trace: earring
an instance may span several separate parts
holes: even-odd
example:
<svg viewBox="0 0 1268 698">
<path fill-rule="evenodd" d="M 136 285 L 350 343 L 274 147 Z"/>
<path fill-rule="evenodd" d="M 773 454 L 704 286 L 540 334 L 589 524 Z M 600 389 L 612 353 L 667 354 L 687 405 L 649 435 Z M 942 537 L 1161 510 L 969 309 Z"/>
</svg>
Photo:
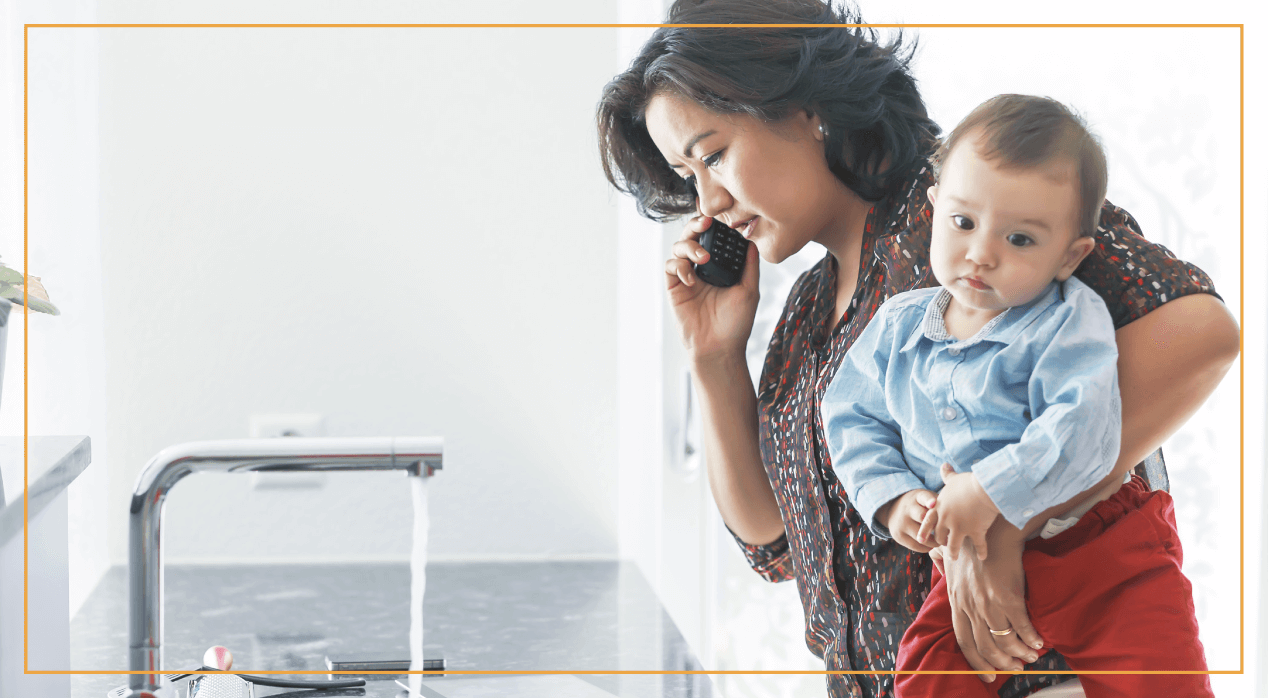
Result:
<svg viewBox="0 0 1268 698">
<path fill-rule="evenodd" d="M 820 134 L 826 136 L 826 128 L 824 124 L 820 123 L 819 126 Z"/>
</svg>

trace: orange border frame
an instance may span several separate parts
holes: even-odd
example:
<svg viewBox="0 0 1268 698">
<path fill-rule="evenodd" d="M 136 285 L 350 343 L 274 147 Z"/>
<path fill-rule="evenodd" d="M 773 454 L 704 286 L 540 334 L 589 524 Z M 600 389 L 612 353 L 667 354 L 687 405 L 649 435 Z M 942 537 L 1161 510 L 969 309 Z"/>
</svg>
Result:
<svg viewBox="0 0 1268 698">
<path fill-rule="evenodd" d="M 850 24 L 828 25 L 787 24 L 627 24 L 607 23 L 585 24 L 489 24 L 467 23 L 432 24 L 23 24 L 23 274 L 29 265 L 27 240 L 29 211 L 27 177 L 28 145 L 28 74 L 27 70 L 28 32 L 30 28 L 649 28 L 672 27 L 712 28 L 793 28 L 823 26 L 855 28 L 1239 28 L 1239 53 L 1240 229 L 1239 292 L 1243 302 L 1239 310 L 1239 357 L 1244 354 L 1245 198 L 1245 24 Z M 667 675 L 689 674 L 724 675 L 739 674 L 818 675 L 836 674 L 897 675 L 898 671 L 722 670 L 715 671 L 695 670 L 660 671 L 648 670 L 558 670 L 496 670 L 388 671 L 244 670 L 229 672 L 196 671 L 191 674 L 234 673 L 297 675 L 357 674 L 518 675 L 615 675 L 638 674 Z M 1113 672 L 1109 671 L 1037 671 L 997 672 L 1002 674 L 1089 675 L 1108 674 L 1239 675 L 1245 672 L 1245 363 L 1240 364 L 1240 524 L 1240 584 L 1241 632 L 1238 670 Z M 35 675 L 73 674 L 148 674 L 154 671 L 64 670 L 30 670 L 27 666 L 28 609 L 27 604 L 27 529 L 23 526 L 23 673 Z M 29 483 L 28 425 L 29 409 L 29 382 L 26 357 L 29 349 L 29 313 L 24 285 L 23 403 L 24 407 L 23 454 L 24 467 L 23 522 L 28 521 L 27 490 Z M 975 671 L 920 671 L 900 673 L 933 674 L 979 674 Z"/>
</svg>

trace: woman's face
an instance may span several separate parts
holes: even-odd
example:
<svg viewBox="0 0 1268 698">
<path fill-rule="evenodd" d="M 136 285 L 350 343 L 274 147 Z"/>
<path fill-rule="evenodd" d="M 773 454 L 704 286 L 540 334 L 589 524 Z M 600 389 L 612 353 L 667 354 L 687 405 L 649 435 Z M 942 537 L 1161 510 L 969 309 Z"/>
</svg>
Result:
<svg viewBox="0 0 1268 698">
<path fill-rule="evenodd" d="M 763 259 L 778 264 L 813 240 L 834 251 L 846 235 L 849 216 L 859 201 L 828 169 L 818 117 L 802 112 L 771 126 L 748 115 L 720 115 L 709 111 L 689 99 L 670 93 L 659 93 L 651 99 L 645 113 L 649 135 L 673 170 L 695 184 L 701 214 L 719 219 L 755 243 Z"/>
</svg>

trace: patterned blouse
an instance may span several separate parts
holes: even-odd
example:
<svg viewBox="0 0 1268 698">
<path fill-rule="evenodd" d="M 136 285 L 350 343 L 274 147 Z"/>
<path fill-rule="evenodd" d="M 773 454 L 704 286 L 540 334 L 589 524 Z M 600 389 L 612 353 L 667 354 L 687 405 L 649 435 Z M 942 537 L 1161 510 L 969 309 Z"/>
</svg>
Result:
<svg viewBox="0 0 1268 698">
<path fill-rule="evenodd" d="M 819 416 L 820 402 L 844 355 L 881 304 L 899 292 L 936 285 L 928 260 L 932 210 L 925 193 L 934 182 L 932 168 L 924 167 L 905 190 L 875 204 L 867 217 L 856 290 L 844 317 L 832 328 L 836 283 L 836 261 L 830 254 L 801 276 L 790 293 L 768 349 L 758 389 L 760 450 L 784 520 L 786 535 L 770 545 L 740 544 L 751 566 L 768 581 L 796 579 L 805 614 L 807 647 L 825 660 L 828 671 L 888 671 L 894 668 L 898 643 L 930 589 L 931 562 L 926 554 L 915 554 L 893 541 L 875 538 L 848 501 L 834 473 Z M 1216 294 L 1206 273 L 1143 238 L 1134 218 L 1107 202 L 1102 212 L 1096 246 L 1076 274 L 1103 297 L 1118 329 L 1171 299 L 1194 293 Z M 835 698 L 891 697 L 893 676 L 828 674 L 829 693 Z M 999 693 L 1006 698 L 1024 696 L 1068 676 L 1016 675 Z M 1167 486 L 1159 452 L 1138 468 L 1157 490 Z M 1047 653 L 1027 670 L 1069 670 L 1058 653 Z"/>
</svg>

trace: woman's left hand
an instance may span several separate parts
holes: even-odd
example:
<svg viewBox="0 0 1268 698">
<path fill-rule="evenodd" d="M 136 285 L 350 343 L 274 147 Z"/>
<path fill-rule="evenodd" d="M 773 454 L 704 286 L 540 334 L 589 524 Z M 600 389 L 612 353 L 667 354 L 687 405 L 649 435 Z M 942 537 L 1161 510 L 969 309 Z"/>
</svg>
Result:
<svg viewBox="0 0 1268 698">
<path fill-rule="evenodd" d="M 990 557 L 981 561 L 973 550 L 954 559 L 944 556 L 942 564 L 948 587 L 954 629 L 959 646 L 971 666 L 984 673 L 978 676 L 988 683 L 994 680 L 996 671 L 1024 670 L 1023 662 L 1036 661 L 1043 642 L 1029 620 L 1024 597 L 1025 584 L 1021 556 L 1025 540 L 1018 531 L 1001 518 L 991 530 Z M 991 630 L 1002 631 L 1011 628 L 1013 632 L 1003 635 L 992 634 Z"/>
</svg>

